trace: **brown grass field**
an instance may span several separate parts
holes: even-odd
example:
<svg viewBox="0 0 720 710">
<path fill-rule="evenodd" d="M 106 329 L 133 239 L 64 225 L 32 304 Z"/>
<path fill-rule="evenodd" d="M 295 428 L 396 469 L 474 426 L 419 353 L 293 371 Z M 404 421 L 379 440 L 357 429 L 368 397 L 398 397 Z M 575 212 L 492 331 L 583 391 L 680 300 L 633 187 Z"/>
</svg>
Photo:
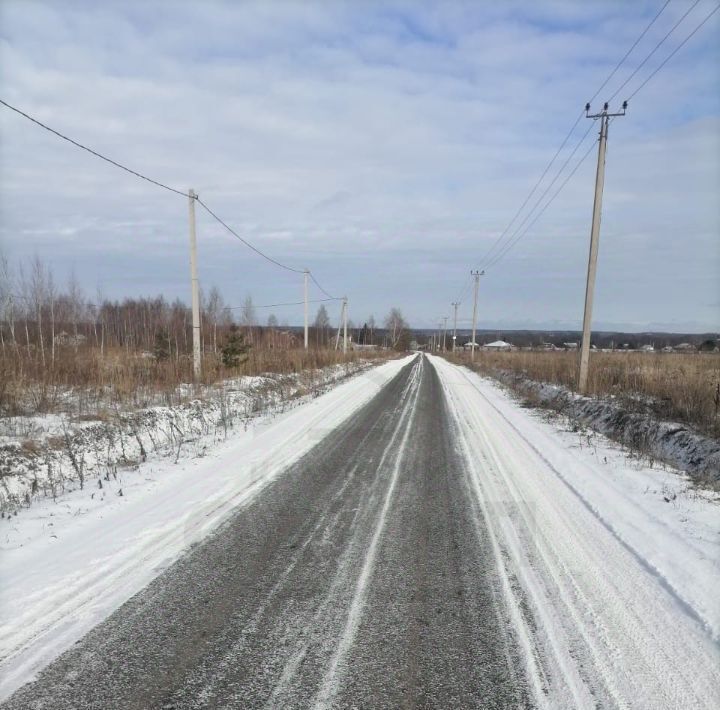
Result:
<svg viewBox="0 0 720 710">
<path fill-rule="evenodd" d="M 650 411 L 658 418 L 677 421 L 691 425 L 700 432 L 720 439 L 720 353 L 670 353 L 616 352 L 595 352 L 591 354 L 588 395 L 617 398 L 626 408 L 635 411 Z M 501 370 L 522 374 L 533 380 L 562 385 L 575 392 L 579 353 L 560 351 L 522 351 L 497 352 L 477 351 L 473 369 L 488 375 Z M 461 364 L 470 365 L 470 354 L 462 353 L 449 358 Z"/>
<path fill-rule="evenodd" d="M 71 347 L 59 348 L 53 366 L 43 366 L 38 360 L 6 349 L 0 356 L 0 415 L 11 416 L 61 412 L 70 413 L 77 417 L 92 416 L 106 408 L 136 408 L 161 403 L 167 405 L 175 404 L 188 396 L 187 388 L 179 390 L 180 385 L 192 383 L 192 363 L 188 354 L 159 361 L 140 351 L 119 347 L 105 348 L 104 353 L 95 347 L 85 346 L 75 350 Z M 331 348 L 311 348 L 307 351 L 300 347 L 273 349 L 260 346 L 250 349 L 246 361 L 237 367 L 224 367 L 219 354 L 204 353 L 202 378 L 199 384 L 210 385 L 230 378 L 267 373 L 295 373 L 358 360 L 385 359 L 394 355 L 387 352 L 349 351 L 346 356 Z"/>
</svg>

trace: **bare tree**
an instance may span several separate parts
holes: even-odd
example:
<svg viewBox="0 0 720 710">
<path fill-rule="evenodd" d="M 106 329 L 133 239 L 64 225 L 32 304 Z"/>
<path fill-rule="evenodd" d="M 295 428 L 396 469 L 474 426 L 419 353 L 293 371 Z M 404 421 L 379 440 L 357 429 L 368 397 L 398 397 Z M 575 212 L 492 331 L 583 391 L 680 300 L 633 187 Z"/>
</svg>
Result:
<svg viewBox="0 0 720 710">
<path fill-rule="evenodd" d="M 15 307 L 13 290 L 15 286 L 11 273 L 8 259 L 4 253 L 0 252 L 0 334 L 2 337 L 2 347 L 3 353 L 5 352 L 4 323 L 7 323 L 11 343 L 17 352 L 17 342 L 15 336 Z"/>
<path fill-rule="evenodd" d="M 373 314 L 371 314 L 367 322 L 368 327 L 369 331 L 369 343 L 374 345 L 374 331 L 376 328 L 376 322 Z"/>
<path fill-rule="evenodd" d="M 41 357 L 43 369 L 46 365 L 44 343 L 42 324 L 43 323 L 42 314 L 43 307 L 46 299 L 46 287 L 45 268 L 39 256 L 35 255 L 31 263 L 30 290 L 30 298 L 35 313 Z"/>
<path fill-rule="evenodd" d="M 213 335 L 213 352 L 217 354 L 217 331 L 218 323 L 225 308 L 223 299 L 217 287 L 213 286 L 208 297 L 207 308 L 207 313 L 212 327 Z"/>
<path fill-rule="evenodd" d="M 409 327 L 402 314 L 399 308 L 393 307 L 385 320 L 385 328 L 387 329 L 390 340 L 391 347 L 394 349 L 404 349 L 404 344 L 409 334 Z"/>
<path fill-rule="evenodd" d="M 77 352 L 79 334 L 78 329 L 79 322 L 84 318 L 84 295 L 76 276 L 74 269 L 70 273 L 68 281 L 67 294 L 73 331 L 73 340 L 74 348 Z"/>
<path fill-rule="evenodd" d="M 318 310 L 314 322 L 314 327 L 316 330 L 316 344 L 319 337 L 319 345 L 325 345 L 327 338 L 327 332 L 330 325 L 330 319 L 323 303 Z"/>
</svg>

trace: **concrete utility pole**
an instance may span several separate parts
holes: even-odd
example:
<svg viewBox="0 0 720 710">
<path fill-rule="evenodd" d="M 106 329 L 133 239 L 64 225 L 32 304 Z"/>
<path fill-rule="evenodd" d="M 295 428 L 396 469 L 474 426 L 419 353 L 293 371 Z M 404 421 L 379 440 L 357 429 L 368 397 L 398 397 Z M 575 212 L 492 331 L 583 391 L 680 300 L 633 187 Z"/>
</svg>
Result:
<svg viewBox="0 0 720 710">
<path fill-rule="evenodd" d="M 347 354 L 347 342 L 348 344 L 347 335 L 348 309 L 348 301 L 346 296 L 343 299 L 343 354 Z"/>
<path fill-rule="evenodd" d="M 340 332 L 341 332 L 343 320 L 343 316 L 345 308 L 345 304 L 343 300 L 341 307 L 341 311 L 338 326 L 335 345 L 335 350 L 337 351 L 339 347 Z"/>
<path fill-rule="evenodd" d="M 443 325 L 442 346 L 442 351 L 445 352 L 446 350 L 446 341 L 447 325 L 448 317 L 446 316 L 442 318 L 444 322 Z"/>
<path fill-rule="evenodd" d="M 193 189 L 189 189 L 188 193 L 189 199 L 189 227 L 190 249 L 191 289 L 193 357 L 193 376 L 195 381 L 199 380 L 202 371 L 201 362 L 201 341 L 199 285 L 197 265 L 197 252 L 195 206 L 197 196 Z"/>
<path fill-rule="evenodd" d="M 457 334 L 456 336 L 457 330 L 457 314 L 458 310 L 459 302 L 454 302 L 451 304 L 454 308 L 454 315 L 452 343 L 452 349 L 453 355 L 456 350 Z"/>
<path fill-rule="evenodd" d="M 479 284 L 479 276 L 484 275 L 484 271 L 471 271 L 471 275 L 473 275 L 475 281 L 474 294 L 474 301 L 472 323 L 471 353 L 471 361 L 474 361 L 475 353 L 476 324 L 477 316 L 477 307 Z"/>
<path fill-rule="evenodd" d="M 588 264 L 582 335 L 578 384 L 579 393 L 585 393 L 587 388 L 591 339 L 591 324 L 599 240 L 603 191 L 604 185 L 605 160 L 609 121 L 610 117 L 625 116 L 628 102 L 624 101 L 621 113 L 609 113 L 607 101 L 599 114 L 589 115 L 590 103 L 586 104 L 586 116 L 595 120 L 600 120 L 600 127 L 595 190 Z"/>
<path fill-rule="evenodd" d="M 308 291 L 308 280 L 309 272 L 307 268 L 304 271 L 304 349 L 307 350 L 309 343 L 309 314 Z"/>
</svg>

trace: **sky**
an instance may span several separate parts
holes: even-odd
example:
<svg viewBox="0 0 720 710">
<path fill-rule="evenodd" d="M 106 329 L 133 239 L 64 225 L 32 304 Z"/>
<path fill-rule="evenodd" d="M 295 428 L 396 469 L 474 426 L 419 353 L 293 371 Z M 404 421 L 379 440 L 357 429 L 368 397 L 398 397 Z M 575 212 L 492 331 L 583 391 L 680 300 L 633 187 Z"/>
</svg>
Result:
<svg viewBox="0 0 720 710">
<path fill-rule="evenodd" d="M 590 131 L 545 199 L 549 199 L 584 153 L 587 157 L 537 222 L 512 219 L 588 102 L 665 1 L 507 2 L 336 1 L 192 2 L 155 0 L 115 2 L 0 0 L 0 97 L 52 127 L 143 174 L 184 192 L 192 187 L 215 213 L 263 252 L 296 269 L 310 268 L 327 293 L 348 297 L 350 318 L 360 323 L 373 314 L 379 323 L 392 307 L 399 307 L 413 327 L 433 327 L 459 299 L 459 325 L 467 327 L 473 307 L 468 272 L 488 265 L 486 255 L 499 237 L 524 236 L 479 280 L 478 321 L 480 328 L 577 328 L 581 327 L 595 176 L 597 123 L 583 117 L 525 210 L 531 208 L 585 133 Z M 596 329 L 720 331 L 720 15 L 718 11 L 630 102 L 626 115 L 610 124 L 593 325 Z M 162 294 L 189 302 L 188 199 L 144 182 L 92 157 L 0 105 L 0 249 L 15 266 L 39 254 L 61 283 L 74 271 L 90 299 Z M 200 209 L 197 216 L 200 281 L 204 292 L 217 285 L 230 305 L 240 305 L 249 294 L 258 306 L 302 300 L 302 276 L 262 260 Z M 617 96 L 613 95 L 693 3 L 673 0 L 592 104 L 597 111 L 610 97 L 615 110 L 717 4 L 702 0 Z M 261 321 L 273 311 L 282 323 L 300 324 L 302 307 L 258 308 Z M 331 301 L 328 311 L 336 323 L 340 304 Z M 324 297 L 313 284 L 311 298 Z"/>
</svg>

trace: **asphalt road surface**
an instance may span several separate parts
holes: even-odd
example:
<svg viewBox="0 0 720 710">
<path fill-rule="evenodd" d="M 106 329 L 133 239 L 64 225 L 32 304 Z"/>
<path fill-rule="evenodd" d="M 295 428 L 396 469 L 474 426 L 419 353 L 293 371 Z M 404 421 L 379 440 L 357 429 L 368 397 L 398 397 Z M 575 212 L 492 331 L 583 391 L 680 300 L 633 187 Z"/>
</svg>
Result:
<svg viewBox="0 0 720 710">
<path fill-rule="evenodd" d="M 715 570 L 702 538 L 672 527 L 666 509 L 633 493 L 637 475 L 654 487 L 652 473 L 610 467 L 581 440 L 568 444 L 557 429 L 525 411 L 487 382 L 439 357 L 408 359 L 365 405 L 354 405 L 348 418 L 323 418 L 309 414 L 288 427 L 290 440 L 309 452 L 274 478 L 267 455 L 248 476 L 248 460 L 232 461 L 232 448 L 218 460 L 223 468 L 264 482 L 220 525 L 150 583 L 6 701 L 4 708 L 19 710 L 53 709 L 328 708 L 640 708 L 651 710 L 720 707 L 720 640 L 715 632 L 714 607 L 702 602 Z M 691 585 L 678 577 L 677 565 L 689 571 Z M 198 516 L 206 502 L 206 492 L 198 496 Z"/>
<path fill-rule="evenodd" d="M 37 681 L 20 689 L 4 706 L 8 709 L 58 708 L 471 708 L 531 707 L 520 654 L 504 604 L 493 557 L 455 440 L 443 392 L 435 369 L 420 356 L 405 367 L 380 393 L 212 534 L 43 671 Z"/>
</svg>

